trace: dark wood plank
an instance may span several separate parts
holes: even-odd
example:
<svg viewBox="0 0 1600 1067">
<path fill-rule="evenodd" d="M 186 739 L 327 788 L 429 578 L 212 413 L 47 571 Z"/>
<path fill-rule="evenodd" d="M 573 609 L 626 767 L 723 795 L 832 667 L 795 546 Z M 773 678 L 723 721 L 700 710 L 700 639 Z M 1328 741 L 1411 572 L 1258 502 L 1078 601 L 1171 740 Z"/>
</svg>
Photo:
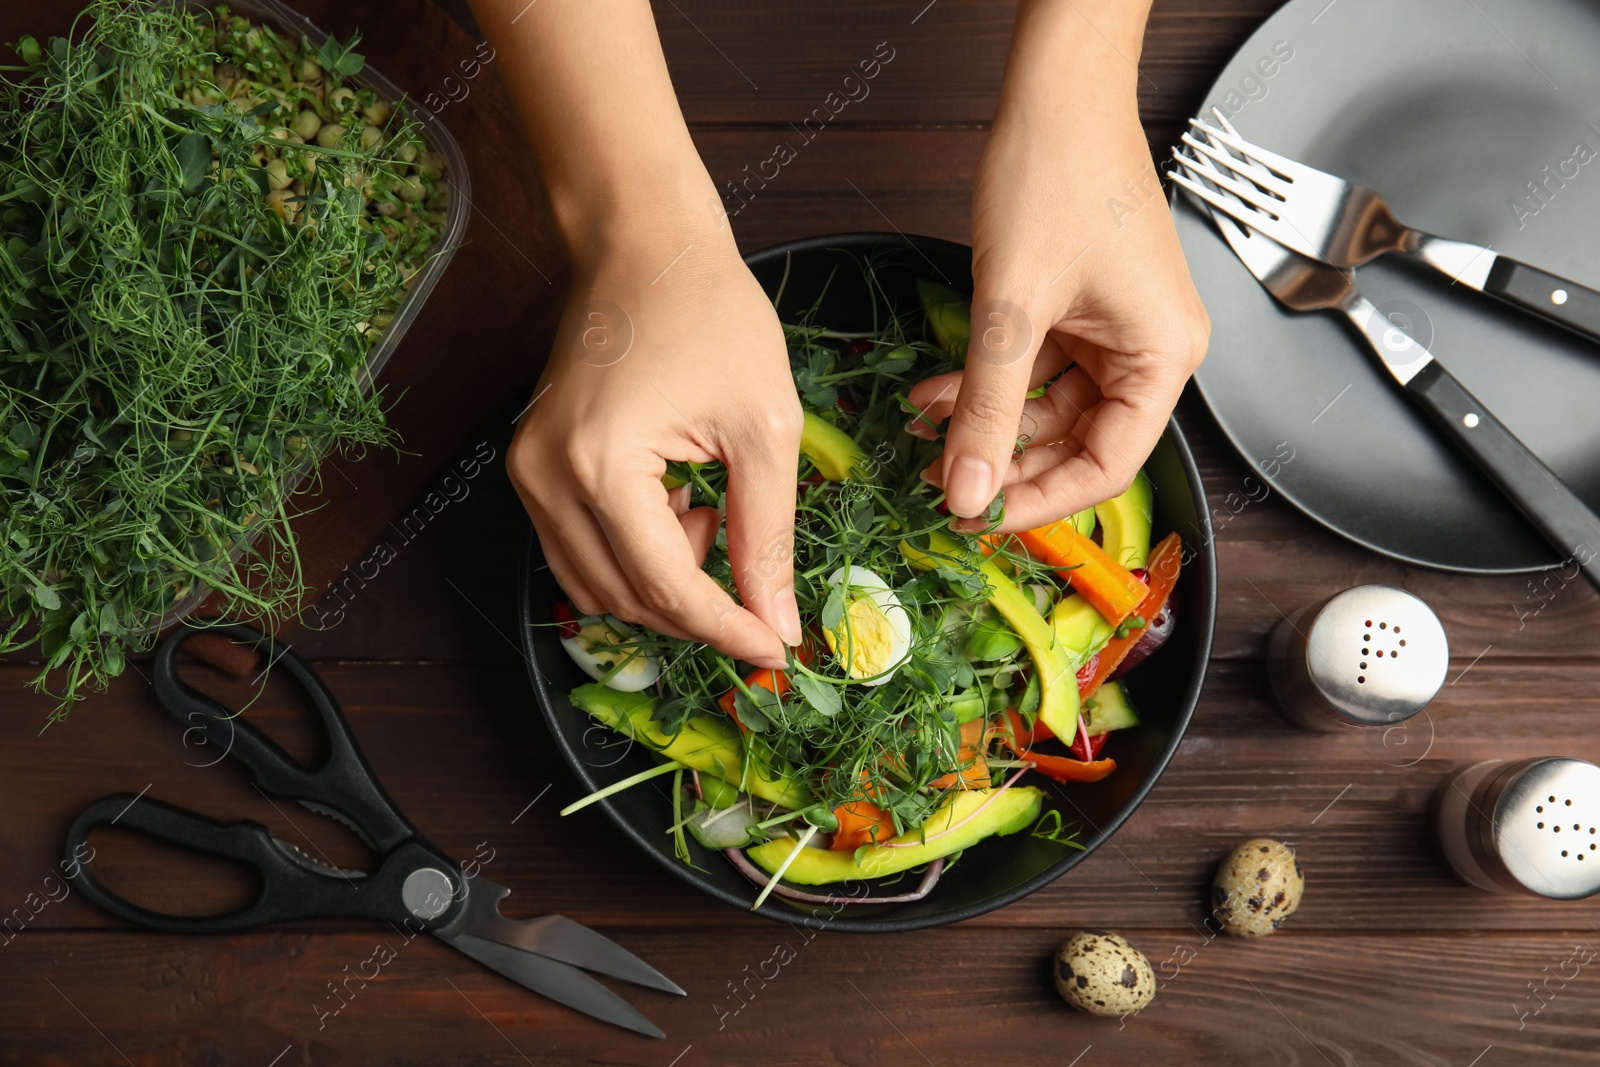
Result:
<svg viewBox="0 0 1600 1067">
<path fill-rule="evenodd" d="M 998 1061 L 1017 1065 L 1255 1063 L 1464 1067 L 1469 1064 L 1591 1065 L 1600 1007 L 1592 988 L 1600 939 L 1591 928 L 1527 935 L 1280 934 L 1267 943 L 1207 942 L 1184 927 L 1143 931 L 1133 939 L 1151 958 L 1164 985 L 1146 1011 L 1123 1020 L 1086 1017 L 1063 1006 L 1050 985 L 1049 958 L 1063 930 L 955 928 L 889 937 L 865 937 L 773 927 L 685 931 L 636 926 L 606 932 L 675 976 L 688 997 L 622 988 L 627 998 L 668 1032 L 659 1042 L 597 1023 L 515 987 L 429 938 L 409 942 L 381 925 L 365 932 L 309 937 L 281 933 L 185 940 L 138 934 L 30 933 L 11 946 L 0 980 L 0 1064 L 309 1064 L 336 1061 L 396 1065 L 677 1065 L 953 1064 Z"/>
<path fill-rule="evenodd" d="M 782 124 L 801 121 L 832 92 L 845 93 L 844 79 L 877 54 L 894 56 L 865 87 L 848 87 L 859 99 L 842 107 L 835 122 L 880 125 L 987 123 L 993 116 L 1016 9 L 1015 0 L 890 0 L 805 2 L 797 0 L 754 7 L 731 0 L 656 3 L 657 23 L 685 116 L 692 124 Z M 1279 4 L 1274 0 L 1239 0 L 1211 5 L 1199 0 L 1157 0 L 1139 61 L 1141 114 L 1148 125 L 1173 128 L 1195 109 L 1220 64 Z"/>
<path fill-rule="evenodd" d="M 1568 903 L 1487 895 L 1457 883 L 1431 852 L 1423 813 L 1436 783 L 1453 768 L 1491 756 L 1573 755 L 1600 761 L 1593 723 L 1600 710 L 1592 673 L 1550 663 L 1484 660 L 1409 729 L 1330 736 L 1304 734 L 1283 723 L 1262 698 L 1259 669 L 1252 663 L 1216 663 L 1191 729 L 1167 773 L 1115 838 L 1063 879 L 1022 902 L 973 922 L 985 926 L 1053 926 L 1066 922 L 1127 928 L 1180 926 L 1203 918 L 1205 888 L 1215 864 L 1237 841 L 1262 834 L 1291 840 L 1300 850 L 1311 888 L 1293 926 L 1313 930 L 1539 930 L 1600 921 L 1600 900 Z M 643 891 L 651 901 L 651 921 L 666 926 L 741 925 L 760 922 L 688 889 L 635 852 L 596 810 L 558 819 L 557 810 L 582 794 L 549 741 L 519 666 L 365 664 L 324 668 L 376 770 L 397 802 L 453 857 L 493 854 L 492 877 L 514 889 L 513 908 L 559 910 L 589 924 L 635 922 Z M 331 822 L 257 795 L 233 765 L 207 766 L 217 755 L 184 743 L 181 729 L 164 718 L 137 677 L 120 682 L 99 704 L 35 737 L 45 704 L 6 718 L 5 752 L 16 771 L 0 780 L 0 889 L 16 907 L 54 867 L 70 816 L 100 794 L 149 788 L 149 795 L 228 818 L 254 817 L 309 852 L 341 865 L 362 862 L 360 845 Z M 213 873 L 151 864 L 121 840 L 97 850 L 96 871 L 130 889 L 147 887 L 149 907 L 180 908 L 200 890 L 221 896 L 231 887 Z M 248 716 L 300 754 L 312 738 L 281 679 L 275 679 Z M 111 921 L 73 897 L 36 919 L 44 927 L 105 926 Z M 234 707 L 246 686 L 226 683 L 214 690 Z"/>
</svg>

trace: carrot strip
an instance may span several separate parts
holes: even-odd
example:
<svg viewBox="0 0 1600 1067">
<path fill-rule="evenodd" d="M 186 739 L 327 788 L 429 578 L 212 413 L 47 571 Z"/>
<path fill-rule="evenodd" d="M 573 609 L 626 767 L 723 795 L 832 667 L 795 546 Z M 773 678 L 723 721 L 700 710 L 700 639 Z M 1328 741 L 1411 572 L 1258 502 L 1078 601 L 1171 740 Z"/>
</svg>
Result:
<svg viewBox="0 0 1600 1067">
<path fill-rule="evenodd" d="M 787 693 L 793 684 L 788 673 L 774 669 L 758 669 L 748 674 L 744 681 L 747 687 L 753 688 L 760 687 L 781 696 Z M 740 722 L 736 713 L 735 697 L 739 691 L 736 686 L 718 698 L 718 704 L 735 722 L 741 733 L 749 732 L 744 724 Z"/>
<path fill-rule="evenodd" d="M 1150 554 L 1148 561 L 1149 593 L 1138 606 L 1136 613 L 1147 621 L 1154 620 L 1168 602 L 1178 579 L 1181 565 L 1182 541 L 1175 532 L 1162 540 Z M 1123 636 L 1115 637 L 1100 650 L 1094 672 L 1087 682 L 1080 685 L 1080 700 L 1088 698 L 1108 679 L 1142 637 L 1143 629 L 1132 629 Z"/>
<path fill-rule="evenodd" d="M 853 851 L 864 845 L 885 842 L 896 836 L 897 831 L 891 814 L 869 800 L 849 801 L 833 810 L 838 823 L 830 847 L 834 851 Z M 867 782 L 866 791 L 871 796 L 875 791 L 864 771 L 860 777 Z"/>
<path fill-rule="evenodd" d="M 1036 558 L 1057 568 L 1057 574 L 1082 595 L 1110 624 L 1119 625 L 1148 597 L 1149 589 L 1145 582 L 1118 563 L 1090 538 L 1080 533 L 1070 519 L 1063 519 L 1043 527 L 1014 534 L 1023 548 Z"/>
<path fill-rule="evenodd" d="M 960 728 L 960 745 L 958 751 L 958 762 L 966 764 L 959 772 L 950 772 L 935 779 L 929 783 L 933 788 L 942 789 L 958 785 L 963 789 L 989 788 L 991 777 L 984 754 L 989 738 L 986 721 L 980 718 L 962 724 Z"/>
</svg>

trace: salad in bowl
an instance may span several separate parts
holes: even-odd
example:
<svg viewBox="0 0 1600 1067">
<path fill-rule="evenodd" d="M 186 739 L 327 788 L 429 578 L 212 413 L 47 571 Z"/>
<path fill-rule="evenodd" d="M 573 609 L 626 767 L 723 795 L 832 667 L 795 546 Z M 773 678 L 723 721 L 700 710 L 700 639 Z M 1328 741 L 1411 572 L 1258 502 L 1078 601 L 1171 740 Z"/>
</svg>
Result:
<svg viewBox="0 0 1600 1067">
<path fill-rule="evenodd" d="M 1038 529 L 1012 534 L 954 532 L 940 492 L 920 478 L 941 446 L 905 431 L 911 384 L 961 365 L 969 330 L 967 298 L 942 282 L 921 278 L 916 307 L 857 330 L 837 330 L 823 320 L 821 299 L 785 324 L 793 374 L 805 409 L 795 515 L 795 593 L 808 634 L 783 670 L 749 668 L 706 644 L 669 637 L 609 616 L 581 617 L 560 597 L 550 604 L 548 625 L 586 681 L 569 689 L 568 700 L 616 743 L 648 749 L 652 765 L 598 788 L 567 811 L 658 781 L 670 798 L 657 832 L 671 836 L 677 861 L 694 866 L 719 853 L 757 887 L 756 907 L 772 894 L 804 905 L 907 904 L 933 893 L 945 868 L 985 839 L 1024 833 L 1064 850 L 1080 847 L 1075 821 L 1046 806 L 1046 789 L 1070 789 L 1117 776 L 1119 738 L 1139 731 L 1140 714 L 1124 681 L 1183 624 L 1177 589 L 1186 555 L 1178 534 L 1154 537 L 1154 487 L 1142 471 L 1125 493 Z M 720 465 L 670 464 L 668 487 L 688 486 L 694 505 L 722 505 L 727 479 Z M 728 589 L 734 582 L 721 533 L 703 568 Z M 862 285 L 876 287 L 876 263 L 857 259 Z M 1001 501 L 988 517 L 999 526 Z"/>
</svg>

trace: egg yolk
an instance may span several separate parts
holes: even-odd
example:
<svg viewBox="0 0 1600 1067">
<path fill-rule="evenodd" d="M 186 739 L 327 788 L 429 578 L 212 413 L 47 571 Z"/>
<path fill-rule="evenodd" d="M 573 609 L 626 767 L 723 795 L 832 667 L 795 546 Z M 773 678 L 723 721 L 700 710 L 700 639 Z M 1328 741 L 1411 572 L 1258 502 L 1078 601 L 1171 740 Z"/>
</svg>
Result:
<svg viewBox="0 0 1600 1067">
<path fill-rule="evenodd" d="M 847 600 L 844 620 L 835 628 L 824 630 L 824 638 L 831 651 L 843 661 L 846 673 L 852 678 L 864 678 L 880 674 L 893 666 L 894 634 L 891 622 L 879 606 L 869 597 L 856 597 Z"/>
</svg>

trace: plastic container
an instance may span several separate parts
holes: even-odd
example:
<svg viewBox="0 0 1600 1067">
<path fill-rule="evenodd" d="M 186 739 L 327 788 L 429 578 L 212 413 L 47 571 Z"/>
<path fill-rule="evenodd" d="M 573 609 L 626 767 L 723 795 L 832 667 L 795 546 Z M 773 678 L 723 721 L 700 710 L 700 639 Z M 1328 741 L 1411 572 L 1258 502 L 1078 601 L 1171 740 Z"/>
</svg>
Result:
<svg viewBox="0 0 1600 1067">
<path fill-rule="evenodd" d="M 451 191 L 443 232 L 433 252 L 381 338 L 368 354 L 362 384 L 363 393 L 371 390 L 463 241 L 471 213 L 470 182 L 465 157 L 458 144 L 439 119 L 409 98 L 407 93 L 368 63 L 359 74 L 347 77 L 346 82 L 371 89 L 389 102 L 404 101 L 429 147 L 443 156 L 447 165 L 443 176 Z M 237 14 L 269 27 L 292 40 L 302 35 L 314 46 L 321 46 L 331 36 L 303 15 L 276 0 L 228 0 L 216 3 L 188 3 L 189 8 L 209 10 L 224 5 Z M 157 633 L 177 623 L 201 605 L 211 593 L 210 587 L 199 584 L 143 632 Z M 281 483 L 285 499 L 293 494 L 312 470 L 309 460 L 295 465 L 284 476 Z M 241 542 L 230 554 L 230 561 L 236 561 L 249 542 Z"/>
</svg>

